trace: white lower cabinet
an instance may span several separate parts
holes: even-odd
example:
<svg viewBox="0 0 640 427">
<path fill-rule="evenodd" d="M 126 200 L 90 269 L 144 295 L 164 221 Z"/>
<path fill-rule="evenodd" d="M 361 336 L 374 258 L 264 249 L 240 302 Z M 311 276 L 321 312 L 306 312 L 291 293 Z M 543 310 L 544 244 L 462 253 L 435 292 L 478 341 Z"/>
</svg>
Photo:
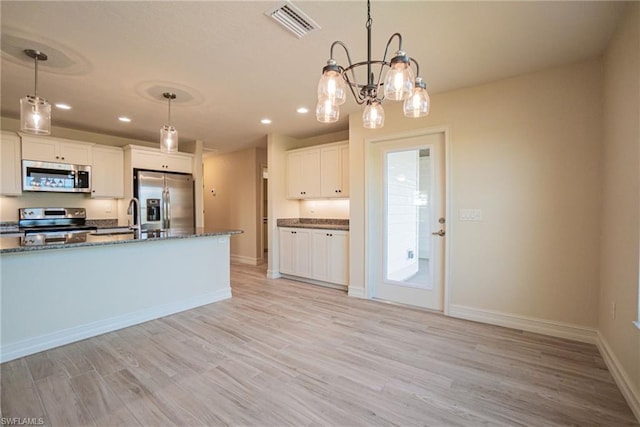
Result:
<svg viewBox="0 0 640 427">
<path fill-rule="evenodd" d="M 344 285 L 348 283 L 348 232 L 335 230 L 313 230 L 312 235 L 312 274 L 314 279 Z"/>
<path fill-rule="evenodd" d="M 348 231 L 338 230 L 292 228 L 281 227 L 279 232 L 280 240 L 280 273 L 289 274 L 334 284 L 343 285 L 348 285 L 348 258 L 349 235 Z"/>
<path fill-rule="evenodd" d="M 307 229 L 293 228 L 279 228 L 280 246 L 280 273 L 295 275 L 302 277 L 311 277 L 311 230 Z"/>
</svg>

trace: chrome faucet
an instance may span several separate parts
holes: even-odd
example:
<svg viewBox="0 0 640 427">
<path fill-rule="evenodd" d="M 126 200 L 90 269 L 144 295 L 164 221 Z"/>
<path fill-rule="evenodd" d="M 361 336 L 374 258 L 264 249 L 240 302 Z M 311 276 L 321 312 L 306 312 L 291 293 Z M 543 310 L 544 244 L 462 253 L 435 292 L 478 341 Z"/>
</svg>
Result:
<svg viewBox="0 0 640 427">
<path fill-rule="evenodd" d="M 130 201 L 127 210 L 127 214 L 130 215 L 133 213 L 132 205 L 135 204 L 136 206 L 136 214 L 134 217 L 133 225 L 130 225 L 130 228 L 134 230 L 134 234 L 135 238 L 141 238 L 141 212 L 140 203 L 138 199 L 134 197 Z"/>
</svg>

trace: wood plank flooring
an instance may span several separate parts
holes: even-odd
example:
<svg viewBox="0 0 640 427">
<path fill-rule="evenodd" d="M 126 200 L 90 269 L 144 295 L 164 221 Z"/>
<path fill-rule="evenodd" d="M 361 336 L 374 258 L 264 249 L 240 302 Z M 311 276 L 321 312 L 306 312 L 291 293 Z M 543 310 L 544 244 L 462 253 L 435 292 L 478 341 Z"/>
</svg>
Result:
<svg viewBox="0 0 640 427">
<path fill-rule="evenodd" d="M 165 425 L 298 426 L 432 425 L 437 426 L 527 426 L 594 425 L 613 426 L 638 425 L 595 346 L 503 328 L 449 318 L 436 314 L 378 302 L 348 298 L 344 292 L 286 280 L 266 280 L 264 267 L 232 265 L 232 299 L 1 364 L 1 417 L 40 418 L 50 426 L 161 426 Z"/>
</svg>

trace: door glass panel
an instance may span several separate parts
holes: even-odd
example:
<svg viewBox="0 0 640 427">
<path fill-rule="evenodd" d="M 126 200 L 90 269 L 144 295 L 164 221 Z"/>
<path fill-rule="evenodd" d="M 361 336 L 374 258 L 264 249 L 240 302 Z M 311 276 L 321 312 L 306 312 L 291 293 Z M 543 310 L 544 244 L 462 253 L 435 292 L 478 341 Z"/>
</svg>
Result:
<svg viewBox="0 0 640 427">
<path fill-rule="evenodd" d="M 430 152 L 429 148 L 417 148 L 408 150 L 387 152 L 385 162 L 385 254 L 384 276 L 386 281 L 405 286 L 432 289 L 433 283 L 429 266 L 429 261 L 432 248 L 431 224 L 432 216 L 429 200 L 432 193 L 432 172 Z"/>
</svg>

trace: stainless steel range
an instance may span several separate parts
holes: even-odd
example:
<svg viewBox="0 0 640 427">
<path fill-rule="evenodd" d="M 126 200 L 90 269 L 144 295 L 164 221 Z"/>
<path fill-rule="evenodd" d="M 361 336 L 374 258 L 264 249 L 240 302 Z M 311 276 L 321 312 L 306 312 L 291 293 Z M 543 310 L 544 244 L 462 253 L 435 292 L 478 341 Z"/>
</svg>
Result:
<svg viewBox="0 0 640 427">
<path fill-rule="evenodd" d="M 85 242 L 88 234 L 93 231 L 97 230 L 97 227 L 86 224 L 86 210 L 83 208 L 19 208 L 19 219 L 18 223 L 20 231 L 24 232 L 24 237 L 21 238 L 21 244 L 27 246 L 53 244 L 64 244 Z"/>
</svg>

